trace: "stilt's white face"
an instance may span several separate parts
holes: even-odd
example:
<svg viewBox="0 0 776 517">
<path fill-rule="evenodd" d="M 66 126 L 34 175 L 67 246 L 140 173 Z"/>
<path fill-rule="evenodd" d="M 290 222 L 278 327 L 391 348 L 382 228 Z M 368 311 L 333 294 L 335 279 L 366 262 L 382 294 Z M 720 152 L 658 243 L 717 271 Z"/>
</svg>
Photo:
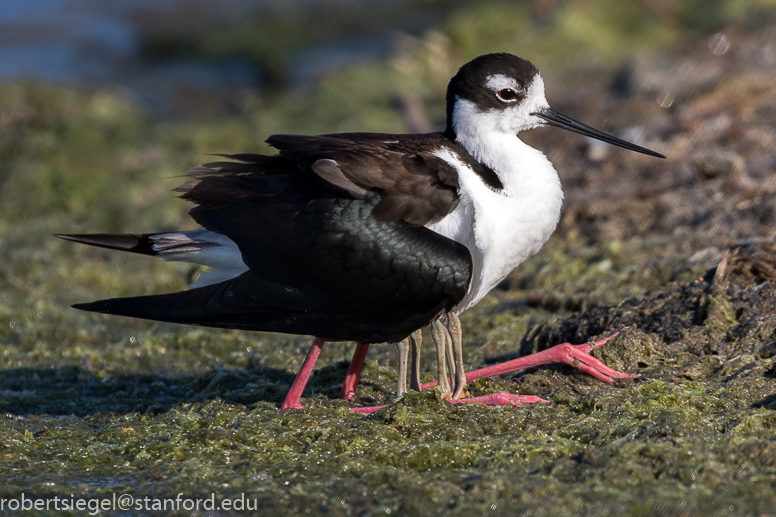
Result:
<svg viewBox="0 0 776 517">
<path fill-rule="evenodd" d="M 483 89 L 488 98 L 481 96 L 475 100 L 456 97 L 452 117 L 453 128 L 458 134 L 471 132 L 471 128 L 476 128 L 484 133 L 495 132 L 515 135 L 521 131 L 545 125 L 544 121 L 534 114 L 550 107 L 545 96 L 544 82 L 540 74 L 536 73 L 531 82 L 526 87 L 518 79 L 502 74 L 487 75 Z"/>
<path fill-rule="evenodd" d="M 658 157 L 662 155 L 593 128 L 551 109 L 546 99 L 543 79 L 534 65 L 528 61 L 510 54 L 501 53 L 481 56 L 464 65 L 450 81 L 447 94 L 447 135 L 454 138 L 479 160 L 487 160 L 488 154 L 493 155 L 491 162 L 495 163 L 498 146 L 505 144 L 507 135 L 513 139 L 521 131 L 548 125 L 571 131 L 640 153 Z"/>
</svg>

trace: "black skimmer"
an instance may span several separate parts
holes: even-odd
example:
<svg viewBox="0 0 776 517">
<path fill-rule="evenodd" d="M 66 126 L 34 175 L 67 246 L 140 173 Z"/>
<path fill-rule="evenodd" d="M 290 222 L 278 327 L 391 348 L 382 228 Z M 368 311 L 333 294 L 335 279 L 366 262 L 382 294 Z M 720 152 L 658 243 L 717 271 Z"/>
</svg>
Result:
<svg viewBox="0 0 776 517">
<path fill-rule="evenodd" d="M 419 371 L 420 329 L 430 324 L 437 348 L 438 381 L 443 387 L 443 398 L 500 403 L 528 401 L 508 394 L 468 400 L 466 382 L 478 376 L 496 375 L 526 366 L 556 362 L 571 363 L 609 383 L 613 377 L 633 377 L 608 368 L 587 353 L 593 345 L 561 345 L 525 358 L 466 374 L 462 365 L 460 313 L 473 306 L 518 265 L 539 250 L 558 224 L 563 195 L 558 175 L 544 154 L 517 139 L 518 132 L 549 125 L 569 130 L 630 150 L 657 157 L 664 156 L 600 131 L 551 110 L 546 100 L 543 79 L 533 64 L 512 54 L 484 54 L 463 66 L 451 80 L 447 92 L 447 122 L 445 132 L 425 134 L 340 133 L 317 136 L 274 135 L 266 141 L 279 151 L 277 155 L 239 154 L 219 155 L 227 160 L 202 165 L 189 172 L 190 180 L 175 190 L 196 206 L 189 212 L 202 229 L 178 232 L 112 235 L 57 235 L 77 242 L 205 265 L 210 269 L 185 291 L 168 294 L 112 299 L 75 305 L 79 310 L 204 326 L 317 336 L 282 408 L 299 408 L 302 392 L 325 340 L 359 342 L 342 394 L 349 398 L 355 388 L 369 343 L 394 342 L 400 344 L 400 394 L 405 389 L 408 351 L 412 349 L 411 387 L 420 390 Z M 451 387 L 445 369 L 450 368 Z"/>
</svg>

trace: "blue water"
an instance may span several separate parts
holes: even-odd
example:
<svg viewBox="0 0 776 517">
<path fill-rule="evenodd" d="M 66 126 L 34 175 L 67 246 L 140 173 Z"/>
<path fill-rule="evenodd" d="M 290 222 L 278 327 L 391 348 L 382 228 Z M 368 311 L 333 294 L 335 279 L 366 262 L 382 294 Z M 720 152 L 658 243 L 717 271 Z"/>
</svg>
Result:
<svg viewBox="0 0 776 517">
<path fill-rule="evenodd" d="M 161 115 L 179 115 L 207 96 L 229 96 L 243 88 L 261 88 L 262 76 L 251 61 L 237 59 L 226 61 L 168 60 L 150 62 L 141 55 L 142 45 L 141 27 L 138 20 L 154 17 L 198 16 L 210 20 L 226 20 L 248 15 L 259 4 L 278 0 L 0 0 L 0 80 L 24 78 L 83 86 L 114 86 L 122 89 L 151 111 Z M 353 60 L 373 58 L 386 51 L 388 44 L 384 39 L 336 42 L 331 49 L 323 48 L 302 50 L 289 65 L 288 76 L 293 86 L 314 81 L 320 68 L 337 67 Z"/>
<path fill-rule="evenodd" d="M 52 80 L 80 81 L 108 77 L 117 62 L 133 56 L 137 50 L 138 39 L 134 29 L 128 18 L 131 13 L 126 4 L 141 7 L 145 2 L 122 2 L 111 0 L 94 1 L 74 0 L 0 0 L 0 77 L 13 77 L 26 76 Z"/>
</svg>

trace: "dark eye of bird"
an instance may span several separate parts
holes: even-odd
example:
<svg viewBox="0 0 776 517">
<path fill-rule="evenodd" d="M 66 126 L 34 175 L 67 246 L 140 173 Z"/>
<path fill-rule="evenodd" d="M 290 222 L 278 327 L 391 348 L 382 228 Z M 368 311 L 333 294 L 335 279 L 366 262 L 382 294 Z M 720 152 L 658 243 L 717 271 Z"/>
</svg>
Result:
<svg viewBox="0 0 776 517">
<path fill-rule="evenodd" d="M 505 101 L 509 101 L 513 100 L 517 98 L 517 94 L 514 90 L 510 89 L 503 89 L 499 91 L 498 90 L 497 94 L 500 99 Z"/>
</svg>

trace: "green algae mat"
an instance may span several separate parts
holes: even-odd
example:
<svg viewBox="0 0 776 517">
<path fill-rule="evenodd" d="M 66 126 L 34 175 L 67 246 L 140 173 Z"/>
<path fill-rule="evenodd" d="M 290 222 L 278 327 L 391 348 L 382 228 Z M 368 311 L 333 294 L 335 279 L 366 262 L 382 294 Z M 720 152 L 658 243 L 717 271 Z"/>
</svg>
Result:
<svg viewBox="0 0 776 517">
<path fill-rule="evenodd" d="M 25 323 L 15 328 L 18 344 L 5 344 L 1 388 L 3 497 L 111 499 L 115 494 L 134 497 L 135 505 L 183 496 L 221 505 L 226 500 L 278 514 L 323 513 L 338 515 L 525 514 L 563 515 L 568 514 L 771 514 L 776 473 L 776 315 L 760 309 L 776 292 L 776 287 L 766 282 L 746 288 L 731 285 L 716 293 L 713 284 L 701 280 L 613 307 L 598 307 L 537 330 L 523 346 L 540 346 L 557 334 L 579 337 L 599 326 L 633 326 L 595 354 L 610 365 L 643 375 L 618 386 L 606 386 L 568 367 L 546 367 L 510 378 L 473 382 L 473 396 L 501 391 L 543 396 L 551 403 L 519 407 L 454 406 L 436 399 L 435 393 L 412 393 L 397 401 L 390 400 L 396 374 L 387 349 L 367 365 L 356 403 L 395 402 L 370 416 L 350 413 L 348 403 L 336 399 L 345 371 L 348 348 L 337 344 L 311 382 L 304 410 L 277 410 L 305 348 L 301 340 L 270 339 L 246 348 L 243 336 L 173 329 L 152 329 L 154 337 L 117 339 L 101 348 L 97 344 L 69 346 L 85 354 L 81 365 L 24 338 Z M 288 367 L 269 367 L 251 353 L 253 348 L 283 350 L 273 360 Z"/>
</svg>

